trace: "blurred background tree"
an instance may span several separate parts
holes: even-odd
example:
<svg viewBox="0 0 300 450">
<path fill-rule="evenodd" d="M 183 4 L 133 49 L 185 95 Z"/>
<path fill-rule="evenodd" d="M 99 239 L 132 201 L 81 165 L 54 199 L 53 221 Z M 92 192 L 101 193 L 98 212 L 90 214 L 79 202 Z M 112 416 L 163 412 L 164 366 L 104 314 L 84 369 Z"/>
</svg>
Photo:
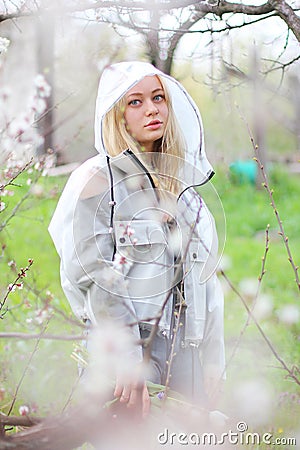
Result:
<svg viewBox="0 0 300 450">
<path fill-rule="evenodd" d="M 66 1 L 63 5 L 56 1 L 20 1 L 1 0 L 0 7 L 1 33 L 12 41 L 15 51 L 8 55 L 8 60 L 0 74 L 1 84 L 9 83 L 18 91 L 18 103 L 12 106 L 12 115 L 26 99 L 28 82 L 34 71 L 43 73 L 52 88 L 51 96 L 47 99 L 47 112 L 37 119 L 36 124 L 45 141 L 37 150 L 40 154 L 52 147 L 57 153 L 59 163 L 82 160 L 94 154 L 92 125 L 95 93 L 100 72 L 106 63 L 126 59 L 139 59 L 148 60 L 165 72 L 179 77 L 193 95 L 199 96 L 199 106 L 204 115 L 207 139 L 213 159 L 229 162 L 250 157 L 240 144 L 245 141 L 244 126 L 240 118 L 244 110 L 244 101 L 248 100 L 247 108 L 252 103 L 253 113 L 246 118 L 258 148 L 261 161 L 265 164 L 274 158 L 293 159 L 291 155 L 299 146 L 299 110 L 295 86 L 299 81 L 299 61 L 300 19 L 298 15 L 298 7 L 295 1 L 274 0 L 258 5 L 226 2 L 178 0 L 132 1 Z M 285 131 L 284 142 L 272 149 L 274 140 L 277 144 L 276 121 Z M 227 135 L 228 128 L 232 130 L 231 137 Z M 226 139 L 226 153 L 222 150 Z M 270 148 L 268 159 L 265 153 Z M 228 119 L 229 125 L 224 126 Z"/>
</svg>

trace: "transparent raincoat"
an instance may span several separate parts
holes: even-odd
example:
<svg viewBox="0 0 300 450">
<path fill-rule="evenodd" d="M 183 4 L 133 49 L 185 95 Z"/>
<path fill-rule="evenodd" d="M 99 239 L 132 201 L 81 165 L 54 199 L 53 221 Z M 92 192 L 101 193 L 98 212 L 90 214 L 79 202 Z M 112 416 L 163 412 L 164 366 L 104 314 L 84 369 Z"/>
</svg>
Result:
<svg viewBox="0 0 300 450">
<path fill-rule="evenodd" d="M 184 298 L 187 305 L 185 319 L 184 345 L 191 343 L 198 347 L 204 372 L 222 376 L 224 369 L 223 310 L 223 295 L 216 275 L 218 244 L 214 220 L 203 200 L 194 188 L 207 182 L 214 173 L 205 155 L 202 122 L 197 106 L 182 85 L 147 63 L 140 62 L 116 63 L 106 68 L 100 80 L 95 112 L 95 146 L 100 154 L 88 160 L 72 173 L 61 196 L 49 227 L 49 231 L 61 260 L 60 270 L 62 287 L 76 316 L 101 326 L 101 321 L 106 315 L 122 325 L 130 325 L 131 332 L 139 338 L 139 324 L 153 324 L 159 314 L 159 331 L 169 334 L 173 309 L 173 292 L 180 278 L 183 283 Z M 185 160 L 181 162 L 178 175 L 182 188 L 177 198 L 170 194 L 160 195 L 153 180 L 160 175 L 151 164 L 151 154 L 143 153 L 136 154 L 127 148 L 115 158 L 108 155 L 104 146 L 102 132 L 103 117 L 124 94 L 144 77 L 158 74 L 163 79 L 171 98 L 173 109 L 186 141 Z M 173 157 L 160 154 L 158 158 L 167 159 L 160 165 L 167 171 Z M 142 353 L 138 345 L 134 356 L 140 360 Z M 176 272 L 179 265 L 182 270 Z"/>
</svg>

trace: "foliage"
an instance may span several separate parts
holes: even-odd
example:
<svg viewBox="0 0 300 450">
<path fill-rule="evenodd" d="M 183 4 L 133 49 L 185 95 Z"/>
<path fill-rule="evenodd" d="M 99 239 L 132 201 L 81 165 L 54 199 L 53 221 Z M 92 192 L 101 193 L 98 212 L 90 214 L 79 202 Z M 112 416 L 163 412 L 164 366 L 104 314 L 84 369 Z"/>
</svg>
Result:
<svg viewBox="0 0 300 450">
<path fill-rule="evenodd" d="M 270 247 L 266 262 L 266 271 L 259 289 L 258 307 L 261 301 L 266 308 L 257 309 L 257 317 L 264 331 L 278 352 L 289 366 L 297 366 L 300 354 L 299 341 L 300 330 L 297 315 L 299 311 L 297 287 L 278 232 L 274 214 L 264 191 L 259 191 L 249 184 L 237 184 L 232 182 L 229 171 L 219 168 L 214 183 L 223 203 L 227 221 L 227 236 L 223 260 L 225 272 L 244 296 L 249 306 L 253 305 L 261 269 L 261 258 L 264 254 L 266 226 L 270 224 Z M 77 333 L 81 329 L 72 320 L 72 314 L 60 288 L 58 259 L 46 229 L 66 177 L 40 177 L 34 185 L 27 185 L 28 174 L 22 173 L 18 180 L 18 186 L 13 186 L 14 195 L 10 197 L 6 208 L 1 214 L 1 222 L 30 188 L 31 194 L 17 214 L 0 234 L 3 252 L 1 260 L 2 284 L 2 298 L 20 266 L 25 266 L 30 257 L 34 262 L 24 281 L 23 289 L 11 292 L 7 301 L 8 310 L 1 322 L 2 331 L 26 332 L 31 334 L 43 331 L 57 335 Z M 227 372 L 227 385 L 221 407 L 229 414 L 243 413 L 240 404 L 249 400 L 242 388 L 262 390 L 262 398 L 268 393 L 265 405 L 267 421 L 259 426 L 265 429 L 283 429 L 289 432 L 295 430 L 300 416 L 299 405 L 299 386 L 291 382 L 272 354 L 251 320 L 242 334 L 243 327 L 247 319 L 247 313 L 239 298 L 224 284 L 226 294 L 225 317 L 228 365 Z M 60 411 L 68 401 L 71 386 L 76 384 L 77 368 L 71 357 L 73 348 L 70 342 L 43 340 L 37 342 L 5 338 L 0 341 L 2 356 L 0 385 L 2 394 L 1 409 L 7 413 L 21 376 L 26 372 L 12 411 L 17 414 L 20 407 L 27 405 L 31 412 L 42 415 Z M 277 167 L 272 170 L 270 183 L 274 188 L 274 193 L 294 255 L 299 253 L 300 245 L 297 220 L 298 200 L 300 185 L 298 176 L 291 176 L 283 167 Z M 289 316 L 283 308 L 294 306 Z M 59 374 L 62 369 L 66 375 L 62 381 Z M 270 403 L 277 409 L 270 413 Z M 205 198 L 205 187 L 202 192 Z M 237 340 L 240 344 L 235 348 Z"/>
</svg>

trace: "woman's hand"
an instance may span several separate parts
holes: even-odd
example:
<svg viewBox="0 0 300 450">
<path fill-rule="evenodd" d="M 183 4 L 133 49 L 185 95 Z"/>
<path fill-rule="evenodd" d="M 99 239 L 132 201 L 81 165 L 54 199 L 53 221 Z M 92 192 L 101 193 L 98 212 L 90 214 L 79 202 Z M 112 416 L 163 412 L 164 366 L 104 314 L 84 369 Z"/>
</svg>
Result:
<svg viewBox="0 0 300 450">
<path fill-rule="evenodd" d="M 145 381 L 140 380 L 127 383 L 123 383 L 120 379 L 117 379 L 114 395 L 115 397 L 119 397 L 121 403 L 126 404 L 128 408 L 132 410 L 137 416 L 142 416 L 144 419 L 149 414 L 150 408 L 150 398 L 148 390 Z"/>
</svg>

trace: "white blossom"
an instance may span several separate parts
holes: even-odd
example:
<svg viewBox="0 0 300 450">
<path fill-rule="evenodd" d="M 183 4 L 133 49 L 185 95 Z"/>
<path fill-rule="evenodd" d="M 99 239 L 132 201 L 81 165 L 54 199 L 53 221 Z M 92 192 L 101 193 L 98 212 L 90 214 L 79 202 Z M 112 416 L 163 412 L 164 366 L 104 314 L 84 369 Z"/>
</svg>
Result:
<svg viewBox="0 0 300 450">
<path fill-rule="evenodd" d="M 34 83 L 37 89 L 39 97 L 46 98 L 50 96 L 51 92 L 51 87 L 48 83 L 45 78 L 42 74 L 38 74 L 35 78 Z"/>
<path fill-rule="evenodd" d="M 249 426 L 253 427 L 262 426 L 269 422 L 274 411 L 274 397 L 270 386 L 263 379 L 247 379 L 249 380 L 242 381 L 236 385 L 233 393 L 232 404 L 235 411 L 235 416 L 238 417 L 243 418 Z"/>
<path fill-rule="evenodd" d="M 0 37 L 0 53 L 6 53 L 8 48 L 10 44 L 10 40 L 6 38 Z"/>
<path fill-rule="evenodd" d="M 8 131 L 9 136 L 15 138 L 20 141 L 22 141 L 24 133 L 29 129 L 30 125 L 28 118 L 23 116 L 15 119 L 9 124 Z"/>
<path fill-rule="evenodd" d="M 0 205 L 0 212 L 5 211 L 3 210 L 7 207 L 6 206 L 5 202 L 2 202 L 1 200 Z"/>
<path fill-rule="evenodd" d="M 47 105 L 45 99 L 37 96 L 34 96 L 31 100 L 29 106 L 32 111 L 36 113 L 41 114 L 46 111 Z"/>
<path fill-rule="evenodd" d="M 253 300 L 254 299 L 257 292 L 258 282 L 256 278 L 245 278 L 240 282 L 239 286 L 242 294 L 243 295 L 249 300 Z"/>
<path fill-rule="evenodd" d="M 12 92 L 12 90 L 7 86 L 5 86 L 0 89 L 0 99 L 3 101 L 7 101 L 7 99 L 11 96 Z"/>
<path fill-rule="evenodd" d="M 36 323 L 40 325 L 42 324 L 49 319 L 52 313 L 52 309 L 50 308 L 45 309 L 45 308 L 43 309 L 38 309 L 36 312 L 36 314 L 34 319 Z"/>
<path fill-rule="evenodd" d="M 268 318 L 272 315 L 273 309 L 273 302 L 272 298 L 268 295 L 267 294 L 264 294 L 260 295 L 256 302 L 256 303 L 252 312 L 257 320 L 263 320 Z"/>
<path fill-rule="evenodd" d="M 280 321 L 285 324 L 290 326 L 291 325 L 299 323 L 300 319 L 300 310 L 298 306 L 293 304 L 289 304 L 284 306 L 277 311 L 277 315 Z"/>
<path fill-rule="evenodd" d="M 219 267 L 218 269 L 223 271 L 227 271 L 231 269 L 232 265 L 232 261 L 229 255 L 223 254 L 221 258 L 219 263 Z"/>
<path fill-rule="evenodd" d="M 44 194 L 44 187 L 40 184 L 33 184 L 31 187 L 30 191 L 32 195 L 39 198 L 43 196 Z"/>
</svg>

